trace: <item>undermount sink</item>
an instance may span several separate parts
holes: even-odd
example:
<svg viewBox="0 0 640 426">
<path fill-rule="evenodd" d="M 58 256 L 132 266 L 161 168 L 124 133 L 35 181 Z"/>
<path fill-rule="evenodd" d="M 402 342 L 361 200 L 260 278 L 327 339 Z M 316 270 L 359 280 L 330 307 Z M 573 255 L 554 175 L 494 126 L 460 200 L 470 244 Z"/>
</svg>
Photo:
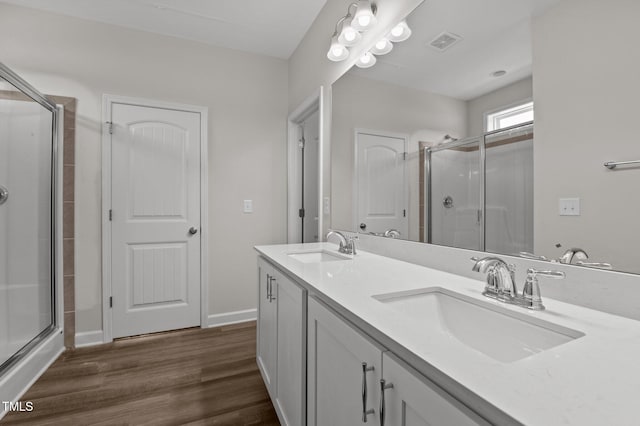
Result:
<svg viewBox="0 0 640 426">
<path fill-rule="evenodd" d="M 315 263 L 347 260 L 351 260 L 351 258 L 340 254 L 331 252 L 326 250 L 318 250 L 314 251 L 309 251 L 303 252 L 289 253 L 288 256 L 300 262 L 305 263 Z"/>
<path fill-rule="evenodd" d="M 429 287 L 422 289 L 377 295 L 372 297 L 397 311 L 401 315 L 409 316 L 425 328 L 443 333 L 471 348 L 501 362 L 513 362 L 582 337 L 584 333 L 516 312 L 439 287 Z"/>
</svg>

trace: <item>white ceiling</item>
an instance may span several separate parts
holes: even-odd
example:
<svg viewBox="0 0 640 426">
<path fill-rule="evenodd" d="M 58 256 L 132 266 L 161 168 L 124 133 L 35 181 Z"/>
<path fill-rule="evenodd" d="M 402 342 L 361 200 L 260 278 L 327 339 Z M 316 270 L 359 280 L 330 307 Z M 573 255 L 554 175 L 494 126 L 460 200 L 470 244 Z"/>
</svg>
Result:
<svg viewBox="0 0 640 426">
<path fill-rule="evenodd" d="M 390 54 L 379 56 L 375 66 L 368 69 L 353 68 L 350 73 L 399 85 L 418 89 L 464 100 L 472 99 L 527 77 L 532 74 L 531 18 L 541 13 L 559 0 L 425 0 L 407 19 L 413 35 L 407 40 L 396 44 Z M 445 31 L 459 35 L 464 38 L 444 52 L 435 51 L 429 44 L 436 36 Z M 507 74 L 498 78 L 490 76 L 496 70 L 506 70 Z"/>
<path fill-rule="evenodd" d="M 221 47 L 266 55 L 279 58 L 288 59 L 299 43 L 324 5 L 326 0 L 164 0 L 1 0 L 2 2 L 120 26 L 202 42 Z"/>
</svg>

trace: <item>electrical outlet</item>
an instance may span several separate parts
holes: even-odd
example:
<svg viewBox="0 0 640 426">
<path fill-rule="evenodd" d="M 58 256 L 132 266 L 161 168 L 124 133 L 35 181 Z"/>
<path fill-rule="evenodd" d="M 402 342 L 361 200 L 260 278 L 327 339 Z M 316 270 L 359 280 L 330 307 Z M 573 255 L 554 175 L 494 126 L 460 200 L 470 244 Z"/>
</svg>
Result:
<svg viewBox="0 0 640 426">
<path fill-rule="evenodd" d="M 330 207 L 330 198 L 328 197 L 324 197 L 323 209 L 323 213 L 328 216 L 331 212 Z"/>
<path fill-rule="evenodd" d="M 564 216 L 580 216 L 580 198 L 560 198 L 559 201 L 559 215 Z"/>
<path fill-rule="evenodd" d="M 253 211 L 252 200 L 244 200 L 244 205 L 243 212 L 246 213 L 252 213 Z"/>
</svg>

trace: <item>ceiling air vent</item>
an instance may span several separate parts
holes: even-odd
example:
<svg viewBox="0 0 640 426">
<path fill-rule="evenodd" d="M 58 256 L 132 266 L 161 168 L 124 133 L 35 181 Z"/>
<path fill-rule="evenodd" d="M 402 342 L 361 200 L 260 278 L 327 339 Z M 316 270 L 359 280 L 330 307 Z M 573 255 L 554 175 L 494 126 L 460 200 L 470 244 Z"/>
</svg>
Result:
<svg viewBox="0 0 640 426">
<path fill-rule="evenodd" d="M 441 52 L 443 52 L 448 49 L 455 44 L 462 40 L 462 37 L 453 33 L 448 32 L 444 32 L 440 34 L 428 44 L 431 46 L 431 47 Z"/>
</svg>

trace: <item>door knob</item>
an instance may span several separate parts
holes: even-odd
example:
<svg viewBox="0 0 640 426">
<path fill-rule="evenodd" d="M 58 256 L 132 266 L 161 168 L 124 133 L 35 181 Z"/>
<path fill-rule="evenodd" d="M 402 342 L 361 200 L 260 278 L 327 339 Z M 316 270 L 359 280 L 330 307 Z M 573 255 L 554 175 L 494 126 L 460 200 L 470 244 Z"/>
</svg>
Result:
<svg viewBox="0 0 640 426">
<path fill-rule="evenodd" d="M 359 226 L 362 231 L 365 231 L 367 226 L 365 223 L 361 223 Z"/>
<path fill-rule="evenodd" d="M 194 227 L 192 227 L 189 229 L 189 233 L 192 235 L 194 235 L 198 232 L 198 228 Z"/>
</svg>

